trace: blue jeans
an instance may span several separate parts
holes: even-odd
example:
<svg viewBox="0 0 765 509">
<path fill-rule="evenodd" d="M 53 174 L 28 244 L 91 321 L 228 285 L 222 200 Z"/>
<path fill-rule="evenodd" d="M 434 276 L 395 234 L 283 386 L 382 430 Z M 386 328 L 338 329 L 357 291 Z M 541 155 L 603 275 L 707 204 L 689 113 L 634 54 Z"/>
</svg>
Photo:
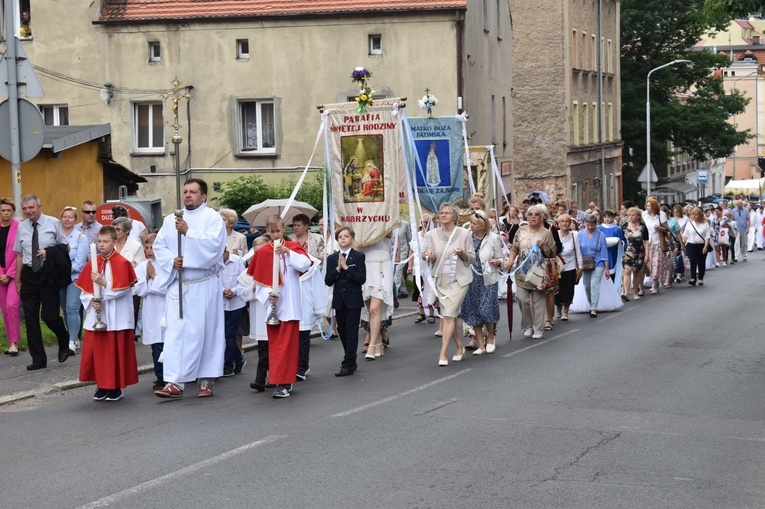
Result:
<svg viewBox="0 0 765 509">
<path fill-rule="evenodd" d="M 582 277 L 583 279 L 587 297 L 590 304 L 590 311 L 597 311 L 601 288 L 601 282 L 605 269 L 605 265 L 598 265 L 592 270 L 584 270 Z"/>
<path fill-rule="evenodd" d="M 77 341 L 81 330 L 82 318 L 80 313 L 81 303 L 80 298 L 81 290 L 71 282 L 68 286 L 60 290 L 60 299 L 62 311 L 64 312 L 66 324 L 69 334 L 69 341 Z"/>
<path fill-rule="evenodd" d="M 240 363 L 244 360 L 236 340 L 242 311 L 246 308 L 241 308 L 230 311 L 224 311 L 224 319 L 225 341 L 226 344 L 224 358 L 224 369 L 233 369 L 235 363 Z"/>
</svg>

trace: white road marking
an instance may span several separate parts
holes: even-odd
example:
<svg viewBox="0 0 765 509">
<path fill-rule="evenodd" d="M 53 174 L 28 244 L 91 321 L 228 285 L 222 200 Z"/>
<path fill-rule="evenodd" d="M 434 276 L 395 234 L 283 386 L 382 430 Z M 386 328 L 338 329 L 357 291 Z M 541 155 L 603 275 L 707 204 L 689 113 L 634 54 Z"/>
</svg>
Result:
<svg viewBox="0 0 765 509">
<path fill-rule="evenodd" d="M 532 348 L 540 346 L 548 342 L 553 341 L 578 331 L 581 329 L 574 329 L 567 332 L 540 342 L 518 350 L 509 353 L 502 356 L 504 358 L 510 357 L 512 356 L 528 350 Z"/>
<path fill-rule="evenodd" d="M 130 497 L 148 489 L 158 486 L 176 478 L 182 477 L 188 474 L 211 466 L 226 460 L 254 448 L 271 443 L 286 437 L 287 436 L 272 435 L 260 440 L 256 441 L 186 467 L 116 493 L 79 507 L 76 509 L 92 509 L 107 506 L 111 504 Z"/>
<path fill-rule="evenodd" d="M 399 398 L 430 387 L 442 382 L 450 380 L 471 371 L 472 369 L 468 368 L 448 376 L 400 393 L 395 394 L 389 397 L 369 403 L 365 405 L 332 415 L 331 417 L 344 417 L 394 400 Z"/>
</svg>

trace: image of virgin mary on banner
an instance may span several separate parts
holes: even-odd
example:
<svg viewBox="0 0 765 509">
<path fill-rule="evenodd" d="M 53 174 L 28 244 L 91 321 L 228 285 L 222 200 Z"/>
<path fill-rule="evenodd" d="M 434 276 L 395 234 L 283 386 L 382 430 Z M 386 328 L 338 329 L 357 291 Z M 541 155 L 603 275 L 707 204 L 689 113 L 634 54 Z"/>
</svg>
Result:
<svg viewBox="0 0 765 509">
<path fill-rule="evenodd" d="M 402 184 L 404 164 L 399 133 L 399 118 L 393 114 L 392 99 L 387 99 L 383 102 L 370 106 L 362 114 L 356 111 L 357 103 L 332 104 L 324 107 L 327 114 L 327 137 L 331 178 L 333 216 L 336 227 L 343 225 L 354 228 L 356 243 L 360 246 L 374 245 L 400 224 L 399 211 L 399 189 Z"/>
<path fill-rule="evenodd" d="M 415 151 L 413 159 L 410 146 L 406 152 L 410 158 L 409 167 L 414 172 L 415 180 L 422 207 L 431 212 L 437 212 L 440 205 L 445 202 L 454 203 L 462 198 L 463 182 L 463 164 L 465 148 L 463 140 L 461 122 L 453 117 L 412 117 L 408 119 Z"/>
</svg>

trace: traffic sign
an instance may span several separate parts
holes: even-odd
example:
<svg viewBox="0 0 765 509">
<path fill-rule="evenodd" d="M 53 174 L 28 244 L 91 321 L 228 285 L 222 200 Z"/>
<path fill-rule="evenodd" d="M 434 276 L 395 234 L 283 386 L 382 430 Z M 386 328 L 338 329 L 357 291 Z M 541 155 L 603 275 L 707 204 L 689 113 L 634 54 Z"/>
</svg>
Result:
<svg viewBox="0 0 765 509">
<path fill-rule="evenodd" d="M 698 173 L 697 182 L 699 184 L 707 184 L 708 182 L 709 170 L 707 169 L 697 169 Z"/>
<path fill-rule="evenodd" d="M 40 151 L 44 142 L 44 121 L 40 110 L 28 100 L 19 97 L 18 102 L 18 127 L 20 162 L 26 162 L 34 158 Z M 0 157 L 11 162 L 11 137 L 10 114 L 10 102 L 6 100 L 0 103 Z"/>
</svg>

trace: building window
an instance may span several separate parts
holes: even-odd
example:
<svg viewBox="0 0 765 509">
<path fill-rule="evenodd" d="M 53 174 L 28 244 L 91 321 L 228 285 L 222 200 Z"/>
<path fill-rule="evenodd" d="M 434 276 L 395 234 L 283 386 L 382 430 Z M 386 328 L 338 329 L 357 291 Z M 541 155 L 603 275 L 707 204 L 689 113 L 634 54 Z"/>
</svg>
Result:
<svg viewBox="0 0 765 509">
<path fill-rule="evenodd" d="M 614 114 L 613 103 L 609 101 L 607 110 L 608 114 L 608 141 L 613 142 L 614 140 Z"/>
<path fill-rule="evenodd" d="M 593 133 L 592 139 L 594 143 L 599 143 L 600 139 L 599 138 L 599 120 L 598 113 L 599 111 L 597 103 L 593 102 L 591 106 L 592 106 Z"/>
<path fill-rule="evenodd" d="M 155 103 L 133 103 L 133 126 L 132 130 L 133 152 L 141 154 L 164 154 L 164 139 L 163 106 L 161 102 Z"/>
<path fill-rule="evenodd" d="M 573 133 L 572 134 L 572 144 L 577 147 L 580 143 L 579 120 L 580 111 L 579 110 L 579 105 L 578 101 L 573 101 L 572 118 Z"/>
<path fill-rule="evenodd" d="M 237 59 L 249 59 L 250 57 L 249 43 L 248 39 L 236 39 L 236 45 Z"/>
<path fill-rule="evenodd" d="M 371 34 L 368 36 L 369 50 L 369 55 L 382 55 L 383 52 L 382 47 L 382 38 L 380 34 Z"/>
<path fill-rule="evenodd" d="M 588 56 L 588 41 L 587 32 L 582 32 L 581 51 L 582 56 L 581 59 L 581 69 L 586 70 L 588 63 L 589 65 Z"/>
<path fill-rule="evenodd" d="M 502 40 L 501 23 L 501 4 L 500 0 L 496 0 L 496 18 L 497 40 L 500 41 Z"/>
<path fill-rule="evenodd" d="M 489 25 L 488 4 L 488 0 L 483 0 L 483 29 L 485 33 L 489 33 Z"/>
<path fill-rule="evenodd" d="M 275 115 L 274 100 L 262 100 L 240 101 L 238 111 L 239 119 L 238 123 L 239 135 L 239 153 L 244 154 L 275 154 Z"/>
<path fill-rule="evenodd" d="M 149 58 L 149 62 L 161 62 L 161 54 L 160 43 L 157 41 L 150 41 L 148 44 Z"/>
<path fill-rule="evenodd" d="M 13 21 L 13 34 L 18 36 L 21 40 L 32 40 L 32 34 L 30 0 L 12 0 L 14 7 L 14 11 L 17 15 Z M 6 41 L 6 19 L 4 18 L 3 5 L 0 5 L 0 41 Z"/>
<path fill-rule="evenodd" d="M 590 52 L 592 61 L 590 67 L 591 70 L 598 70 L 598 66 L 597 62 L 598 54 L 597 39 L 595 34 L 591 34 L 591 41 Z"/>
<path fill-rule="evenodd" d="M 583 122 L 583 144 L 587 146 L 590 142 L 589 137 L 590 132 L 589 121 L 589 112 L 588 103 L 584 102 L 582 106 L 583 108 L 582 112 Z"/>
<path fill-rule="evenodd" d="M 572 29 L 572 34 L 571 55 L 572 67 L 575 69 L 579 69 L 579 60 L 578 41 L 579 41 L 578 37 L 578 33 L 576 29 Z"/>
<path fill-rule="evenodd" d="M 611 74 L 613 74 L 613 59 L 612 40 L 608 38 L 607 43 L 607 72 Z"/>
<path fill-rule="evenodd" d="M 69 125 L 68 110 L 68 105 L 42 105 L 39 107 L 44 119 L 44 125 L 49 126 L 65 126 Z"/>
</svg>

